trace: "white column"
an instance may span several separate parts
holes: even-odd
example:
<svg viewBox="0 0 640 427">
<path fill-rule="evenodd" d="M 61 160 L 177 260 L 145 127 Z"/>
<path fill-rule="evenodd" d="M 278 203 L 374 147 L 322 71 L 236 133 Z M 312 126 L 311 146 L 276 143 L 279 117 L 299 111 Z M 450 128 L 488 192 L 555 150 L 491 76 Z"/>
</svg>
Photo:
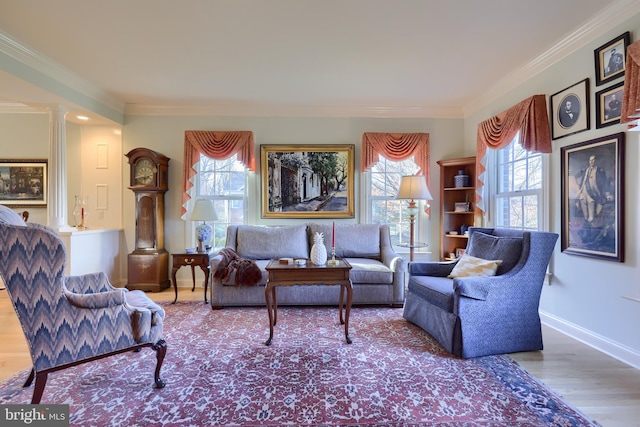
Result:
<svg viewBox="0 0 640 427">
<path fill-rule="evenodd" d="M 48 203 L 48 225 L 53 228 L 60 231 L 68 231 L 74 229 L 68 225 L 67 214 L 67 191 L 66 168 L 66 125 L 65 118 L 67 111 L 64 107 L 58 105 L 49 107 L 49 131 L 50 145 L 48 171 L 48 191 L 47 195 Z"/>
</svg>

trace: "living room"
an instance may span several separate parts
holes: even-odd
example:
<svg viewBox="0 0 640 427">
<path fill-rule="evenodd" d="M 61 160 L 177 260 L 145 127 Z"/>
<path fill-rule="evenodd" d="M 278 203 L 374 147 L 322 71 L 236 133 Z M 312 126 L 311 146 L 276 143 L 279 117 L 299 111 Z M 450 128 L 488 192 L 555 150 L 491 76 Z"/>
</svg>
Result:
<svg viewBox="0 0 640 427">
<path fill-rule="evenodd" d="M 640 323 L 640 256 L 634 243 L 640 231 L 640 201 L 637 190 L 640 132 L 628 130 L 626 124 L 595 128 L 596 93 L 608 86 L 596 86 L 594 74 L 594 50 L 628 31 L 634 43 L 640 33 L 640 12 L 634 2 L 612 2 L 617 6 L 600 25 L 598 35 L 589 34 L 565 51 L 561 46 L 547 54 L 548 63 L 543 66 L 533 62 L 518 76 L 505 76 L 515 82 L 508 90 L 480 105 L 468 106 L 462 115 L 382 117 L 280 114 L 230 115 L 221 111 L 204 114 L 176 109 L 160 113 L 133 106 L 118 115 L 100 105 L 95 112 L 107 120 L 98 125 L 66 121 L 66 208 L 70 224 L 74 195 L 86 193 L 100 183 L 109 185 L 108 202 L 103 210 L 89 209 L 88 229 L 116 229 L 118 248 L 105 248 L 103 268 L 116 286 L 125 286 L 127 279 L 127 254 L 133 250 L 135 234 L 133 193 L 128 189 L 130 172 L 125 154 L 138 147 L 150 148 L 169 157 L 169 188 L 165 200 L 165 247 L 170 254 L 195 246 L 194 224 L 181 218 L 185 130 L 233 130 L 252 131 L 255 139 L 256 171 L 247 175 L 247 224 L 282 225 L 283 219 L 261 217 L 262 173 L 258 154 L 261 144 L 299 145 L 355 145 L 355 167 L 356 215 L 352 218 L 338 220 L 344 223 L 359 223 L 363 217 L 363 200 L 358 196 L 363 189 L 364 173 L 360 172 L 362 135 L 366 132 L 429 133 L 431 163 L 428 178 L 433 197 L 430 219 L 421 218 L 426 228 L 420 238 L 428 240 L 430 251 L 420 255 L 437 261 L 438 255 L 440 175 L 436 161 L 476 155 L 478 124 L 535 94 L 550 96 L 586 78 L 590 78 L 591 124 L 588 130 L 552 140 L 552 152 L 548 156 L 548 230 L 560 234 L 562 221 L 561 190 L 561 151 L 563 147 L 621 132 L 625 133 L 624 173 L 620 178 L 624 185 L 624 220 L 623 225 L 624 263 L 563 253 L 559 242 L 551 258 L 549 284 L 544 286 L 540 303 L 540 313 L 544 323 L 640 370 L 640 337 L 634 328 Z M 50 159 L 50 115 L 46 112 L 4 112 L 0 113 L 0 135 L 3 141 L 2 159 Z M 29 78 L 3 50 L 1 45 L 0 70 L 16 78 Z M 48 220 L 47 208 L 28 208 L 31 222 L 46 224 Z M 186 269 L 179 272 L 178 282 L 184 287 L 190 287 L 191 278 Z M 108 154 L 108 168 L 95 168 L 105 147 Z M 287 219 L 286 223 L 305 223 L 306 219 Z"/>
</svg>

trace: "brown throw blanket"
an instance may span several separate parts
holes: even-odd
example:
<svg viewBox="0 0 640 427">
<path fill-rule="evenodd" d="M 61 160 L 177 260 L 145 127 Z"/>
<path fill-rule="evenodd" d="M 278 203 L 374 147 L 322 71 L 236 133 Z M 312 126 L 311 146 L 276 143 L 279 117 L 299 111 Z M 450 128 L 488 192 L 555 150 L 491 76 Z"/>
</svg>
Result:
<svg viewBox="0 0 640 427">
<path fill-rule="evenodd" d="M 218 254 L 222 256 L 222 260 L 214 273 L 214 278 L 218 278 L 224 283 L 228 283 L 233 279 L 235 286 L 251 286 L 256 285 L 260 281 L 262 274 L 260 269 L 257 265 L 254 260 L 252 260 L 240 257 L 236 252 L 229 248 L 223 248 Z"/>
</svg>

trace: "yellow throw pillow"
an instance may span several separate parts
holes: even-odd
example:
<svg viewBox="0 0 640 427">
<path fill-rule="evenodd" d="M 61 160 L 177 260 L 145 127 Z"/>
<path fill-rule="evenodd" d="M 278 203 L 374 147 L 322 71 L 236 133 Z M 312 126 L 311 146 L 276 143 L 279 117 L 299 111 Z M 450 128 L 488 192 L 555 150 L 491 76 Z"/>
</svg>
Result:
<svg viewBox="0 0 640 427">
<path fill-rule="evenodd" d="M 452 278 L 480 276 L 495 276 L 498 266 L 504 261 L 500 260 L 487 260 L 471 256 L 464 253 L 448 277 Z"/>
</svg>

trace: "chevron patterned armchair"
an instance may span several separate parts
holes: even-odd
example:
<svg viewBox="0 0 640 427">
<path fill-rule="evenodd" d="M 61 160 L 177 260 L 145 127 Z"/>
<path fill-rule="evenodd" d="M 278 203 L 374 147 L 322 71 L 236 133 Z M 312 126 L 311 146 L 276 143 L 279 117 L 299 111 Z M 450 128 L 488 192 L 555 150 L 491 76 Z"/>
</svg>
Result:
<svg viewBox="0 0 640 427">
<path fill-rule="evenodd" d="M 36 379 L 31 403 L 40 403 L 48 374 L 71 366 L 124 352 L 149 347 L 156 351 L 155 385 L 158 389 L 164 387 L 160 372 L 167 348 L 163 335 L 164 310 L 140 291 L 130 291 L 113 287 L 104 273 L 98 273 L 79 276 L 65 276 L 66 251 L 63 244 L 55 232 L 44 226 L 32 223 L 26 224 L 16 213 L 17 219 L 12 216 L 10 209 L 0 206 L 0 274 L 26 337 L 33 364 L 33 368 L 24 386 L 28 387 Z"/>
</svg>

